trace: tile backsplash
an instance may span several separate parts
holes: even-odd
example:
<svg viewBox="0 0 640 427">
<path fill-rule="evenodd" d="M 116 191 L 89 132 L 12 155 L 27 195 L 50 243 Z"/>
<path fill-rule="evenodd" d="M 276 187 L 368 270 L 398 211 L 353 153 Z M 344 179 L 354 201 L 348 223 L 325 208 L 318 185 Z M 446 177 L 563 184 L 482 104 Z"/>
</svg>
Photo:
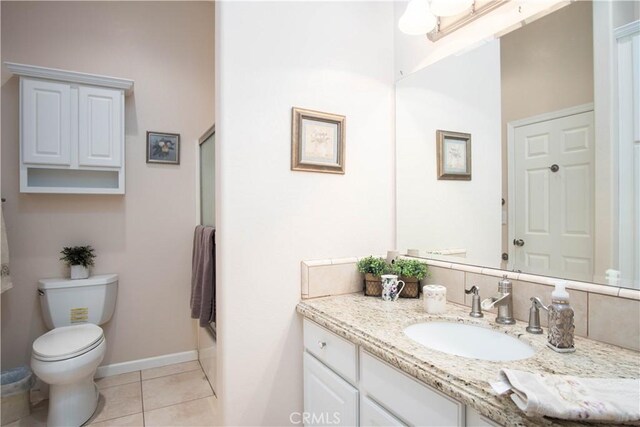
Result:
<svg viewBox="0 0 640 427">
<path fill-rule="evenodd" d="M 361 274 L 357 271 L 356 264 L 359 258 L 354 257 L 352 258 L 302 261 L 301 265 L 302 275 L 302 298 L 304 299 L 324 296 L 344 294 L 357 292 L 363 290 L 363 279 Z"/>
<path fill-rule="evenodd" d="M 575 323 L 577 335 L 635 350 L 640 352 L 640 291 L 572 281 L 567 286 L 575 313 Z M 464 289 L 474 285 L 478 286 L 482 300 L 497 293 L 497 284 L 504 273 L 513 281 L 514 318 L 527 322 L 531 305 L 530 298 L 534 296 L 540 297 L 545 304 L 550 303 L 552 288 L 551 279 L 546 277 L 485 268 L 425 260 L 430 266 L 430 277 L 423 280 L 423 284 L 439 284 L 447 287 L 447 299 L 451 302 L 471 307 L 471 297 L 464 294 Z M 351 258 L 301 261 L 301 291 L 303 299 L 359 292 L 363 290 L 363 279 L 356 267 L 358 257 Z M 547 326 L 546 316 L 541 312 L 541 324 Z M 494 315 L 489 311 L 484 315 L 490 317 Z"/>
</svg>

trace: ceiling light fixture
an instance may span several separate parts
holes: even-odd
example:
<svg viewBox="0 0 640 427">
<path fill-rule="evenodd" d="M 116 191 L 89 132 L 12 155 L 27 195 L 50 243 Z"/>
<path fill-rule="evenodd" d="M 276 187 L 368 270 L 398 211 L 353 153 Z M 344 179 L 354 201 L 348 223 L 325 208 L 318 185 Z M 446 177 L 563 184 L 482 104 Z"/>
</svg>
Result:
<svg viewBox="0 0 640 427">
<path fill-rule="evenodd" d="M 431 13 L 428 0 L 411 0 L 407 6 L 406 10 L 399 20 L 399 29 L 404 33 L 410 35 L 423 35 L 432 31 L 437 26 L 437 18 Z"/>
<path fill-rule="evenodd" d="M 431 0 L 430 6 L 432 13 L 436 15 L 441 17 L 445 17 L 454 16 L 466 11 L 468 9 L 474 4 L 473 0 Z"/>
<path fill-rule="evenodd" d="M 467 25 L 500 6 L 509 2 L 511 0 L 411 0 L 399 21 L 399 28 L 403 33 L 411 35 L 427 35 L 428 39 L 434 42 L 451 33 Z"/>
</svg>

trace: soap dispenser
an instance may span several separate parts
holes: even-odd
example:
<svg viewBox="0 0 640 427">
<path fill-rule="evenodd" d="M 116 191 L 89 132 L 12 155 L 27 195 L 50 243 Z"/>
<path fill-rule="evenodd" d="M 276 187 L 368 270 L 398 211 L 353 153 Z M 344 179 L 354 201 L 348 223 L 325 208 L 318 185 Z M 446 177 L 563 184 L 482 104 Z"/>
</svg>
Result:
<svg viewBox="0 0 640 427">
<path fill-rule="evenodd" d="M 568 293 L 565 288 L 566 286 L 566 281 L 559 281 L 555 283 L 555 289 L 552 293 L 552 302 L 548 307 L 549 330 L 548 333 L 548 346 L 558 352 L 575 352 L 574 341 L 574 311 L 570 304 L 570 298 Z"/>
</svg>

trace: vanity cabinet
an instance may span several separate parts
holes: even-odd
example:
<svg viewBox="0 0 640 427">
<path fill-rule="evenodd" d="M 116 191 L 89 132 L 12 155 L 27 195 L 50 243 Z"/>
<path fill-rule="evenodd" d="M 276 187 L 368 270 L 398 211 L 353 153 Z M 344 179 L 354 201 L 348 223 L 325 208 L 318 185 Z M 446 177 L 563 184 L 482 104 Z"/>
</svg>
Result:
<svg viewBox="0 0 640 427">
<path fill-rule="evenodd" d="M 125 94 L 132 91 L 133 81 L 129 80 L 13 63 L 5 63 L 10 71 L 20 77 L 20 191 L 28 193 L 71 193 L 124 194 L 124 126 Z"/>
<path fill-rule="evenodd" d="M 471 408 L 466 408 L 464 404 L 417 380 L 376 357 L 358 346 L 309 320 L 304 318 L 304 411 L 306 418 L 305 425 L 402 426 L 453 426 L 496 427 L 497 425 L 483 417 Z M 329 418 L 337 414 L 337 419 Z"/>
</svg>

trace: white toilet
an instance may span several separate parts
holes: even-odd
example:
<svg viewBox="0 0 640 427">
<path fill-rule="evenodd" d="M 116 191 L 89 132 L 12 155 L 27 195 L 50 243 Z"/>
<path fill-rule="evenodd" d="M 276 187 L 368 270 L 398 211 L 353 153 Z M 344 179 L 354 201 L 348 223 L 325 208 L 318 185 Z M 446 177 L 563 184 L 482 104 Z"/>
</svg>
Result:
<svg viewBox="0 0 640 427">
<path fill-rule="evenodd" d="M 98 326 L 110 320 L 114 311 L 117 292 L 118 278 L 116 274 L 91 276 L 87 279 L 43 279 L 39 281 L 38 290 L 45 322 L 51 330 L 35 340 L 32 347 L 31 367 L 34 373 L 43 381 L 50 385 L 49 407 L 47 427 L 70 426 L 80 426 L 86 422 L 96 410 L 99 396 L 94 380 L 95 373 L 105 354 L 106 344 L 102 329 Z"/>
</svg>

